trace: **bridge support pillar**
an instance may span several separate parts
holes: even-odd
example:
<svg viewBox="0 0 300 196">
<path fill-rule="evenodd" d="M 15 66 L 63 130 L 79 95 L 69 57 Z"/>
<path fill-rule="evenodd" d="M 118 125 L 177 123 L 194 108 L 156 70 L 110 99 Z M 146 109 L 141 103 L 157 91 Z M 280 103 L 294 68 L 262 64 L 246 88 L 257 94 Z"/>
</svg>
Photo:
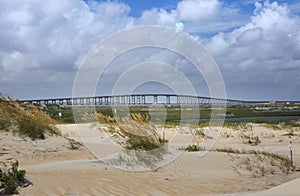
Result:
<svg viewBox="0 0 300 196">
<path fill-rule="evenodd" d="M 67 99 L 67 101 L 66 99 L 67 105 L 71 105 L 72 103 L 71 104 L 71 99 Z"/>
<path fill-rule="evenodd" d="M 141 96 L 139 95 L 135 98 L 137 98 L 137 104 L 140 105 L 141 103 Z"/>
<path fill-rule="evenodd" d="M 80 105 L 84 105 L 84 98 L 80 98 Z"/>
<path fill-rule="evenodd" d="M 135 96 L 131 96 L 132 104 L 135 105 L 136 103 Z"/>
<path fill-rule="evenodd" d="M 159 96 L 155 95 L 153 97 L 153 103 L 156 104 L 158 103 L 158 97 Z"/>
<path fill-rule="evenodd" d="M 171 96 L 166 96 L 166 104 L 170 105 L 171 102 L 170 97 Z"/>
</svg>

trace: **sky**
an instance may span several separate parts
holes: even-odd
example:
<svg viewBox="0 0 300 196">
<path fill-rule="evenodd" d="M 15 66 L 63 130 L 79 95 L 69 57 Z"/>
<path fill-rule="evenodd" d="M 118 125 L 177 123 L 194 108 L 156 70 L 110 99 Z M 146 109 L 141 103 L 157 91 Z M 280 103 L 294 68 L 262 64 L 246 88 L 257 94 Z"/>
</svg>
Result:
<svg viewBox="0 0 300 196">
<path fill-rule="evenodd" d="M 95 45 L 111 35 L 122 30 L 145 25 L 159 25 L 174 28 L 179 28 L 193 37 L 206 48 L 217 64 L 224 80 L 227 98 L 246 100 L 300 100 L 300 1 L 276 1 L 232 0 L 156 0 L 148 1 L 126 0 L 113 1 L 77 0 L 50 0 L 46 1 L 30 0 L 1 0 L 0 5 L 0 93 L 19 99 L 30 99 L 60 97 L 71 97 L 75 77 L 81 62 L 85 56 Z M 205 81 L 193 72 L 190 65 L 181 62 L 180 69 L 193 83 L 199 96 L 209 96 Z M 118 67 L 123 62 L 119 59 L 119 63 L 112 63 L 111 68 L 112 72 L 107 72 L 105 80 L 97 88 L 96 95 L 104 95 L 110 93 L 109 89 L 116 80 L 122 69 Z M 170 57 L 169 63 L 174 62 L 174 55 L 169 55 L 162 51 L 149 51 L 145 50 L 140 54 L 149 52 L 158 59 Z M 146 92 L 164 91 L 168 87 L 161 87 L 154 83 L 149 83 L 143 87 Z M 128 54 L 127 62 L 132 58 L 133 54 Z M 138 72 L 135 77 L 140 77 Z"/>
</svg>

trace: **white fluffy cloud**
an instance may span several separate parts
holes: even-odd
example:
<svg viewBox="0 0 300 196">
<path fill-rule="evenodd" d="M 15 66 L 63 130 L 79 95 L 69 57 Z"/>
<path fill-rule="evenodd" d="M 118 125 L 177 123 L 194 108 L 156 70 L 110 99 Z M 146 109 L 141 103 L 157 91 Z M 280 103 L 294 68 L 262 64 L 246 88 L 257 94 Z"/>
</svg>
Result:
<svg viewBox="0 0 300 196">
<path fill-rule="evenodd" d="M 256 8 L 251 17 L 241 14 L 238 7 L 231 6 L 220 0 L 181 0 L 174 9 L 168 10 L 161 8 L 153 8 L 143 11 L 139 17 L 130 17 L 131 7 L 119 1 L 109 1 L 105 2 L 76 0 L 50 0 L 46 1 L 26 0 L 2 0 L 0 9 L 0 91 L 13 94 L 20 98 L 27 97 L 51 96 L 51 91 L 55 91 L 55 96 L 70 96 L 72 85 L 73 79 L 80 61 L 91 48 L 105 37 L 119 30 L 139 25 L 161 25 L 173 27 L 180 31 L 184 30 L 199 38 L 204 34 L 205 39 L 204 43 L 218 63 L 223 74 L 230 98 L 256 98 L 243 90 L 246 86 L 254 91 L 261 90 L 260 94 L 256 92 L 258 98 L 265 99 L 264 94 L 270 89 L 269 96 L 293 97 L 300 100 L 298 91 L 300 83 L 300 21 L 299 16 L 291 14 L 289 7 L 275 2 L 255 3 Z M 25 93 L 27 86 L 34 87 L 36 95 Z M 300 13 L 296 9 L 294 5 L 292 13 Z"/>
<path fill-rule="evenodd" d="M 55 78 L 56 82 L 62 81 L 66 78 L 71 78 L 74 74 L 76 70 L 75 63 L 79 56 L 83 55 L 95 44 L 108 35 L 121 29 L 132 26 L 132 18 L 128 16 L 130 9 L 126 4 L 113 2 L 102 2 L 90 1 L 89 4 L 80 0 L 63 0 L 59 1 L 55 0 L 44 1 L 26 0 L 15 0 L 13 1 L 5 0 L 1 2 L 0 13 L 0 86 L 0 91 L 14 91 L 14 89 L 8 89 L 11 83 L 15 83 L 25 86 L 39 80 L 41 84 L 47 84 Z"/>
<path fill-rule="evenodd" d="M 150 10 L 146 10 L 142 13 L 141 17 L 136 20 L 136 24 L 139 25 L 152 25 L 154 24 L 159 25 L 170 26 L 174 27 L 177 21 L 177 13 L 173 10 L 169 12 L 165 11 L 167 10 L 154 8 Z"/>
<path fill-rule="evenodd" d="M 249 23 L 226 34 L 220 33 L 207 41 L 206 46 L 212 53 L 216 57 L 221 58 L 228 61 L 220 64 L 236 67 L 239 67 L 239 64 L 234 64 L 237 62 L 242 62 L 239 60 L 247 60 L 251 59 L 258 60 L 270 60 L 275 58 L 292 59 L 299 58 L 299 54 L 296 50 L 299 43 L 297 39 L 300 31 L 300 23 L 299 18 L 290 16 L 287 7 L 278 5 L 276 2 L 272 3 L 265 2 L 264 4 L 256 3 L 256 8 L 254 12 L 254 15 Z M 253 68 L 254 64 L 249 66 L 249 68 Z"/>
<path fill-rule="evenodd" d="M 219 16 L 219 12 L 223 12 L 220 8 L 220 2 L 217 0 L 185 0 L 181 1 L 177 4 L 177 8 L 169 11 L 162 9 L 154 8 L 149 10 L 145 10 L 142 14 L 142 16 L 137 20 L 138 24 L 156 24 L 172 26 L 178 22 L 202 22 L 206 20 L 211 21 Z"/>
<path fill-rule="evenodd" d="M 264 3 L 255 3 L 256 8 L 250 22 L 241 27 L 234 30 L 228 33 L 220 33 L 208 40 L 205 45 L 213 55 L 222 69 L 226 80 L 235 85 L 231 93 L 232 95 L 236 91 L 242 92 L 243 90 L 248 88 L 254 93 L 264 95 L 269 93 L 265 90 L 275 88 L 278 94 L 289 88 L 294 89 L 299 88 L 300 74 L 300 56 L 299 45 L 300 21 L 298 17 L 291 15 L 287 6 L 279 4 L 275 2 L 272 3 L 266 2 Z M 289 99 L 292 94 L 283 94 L 282 97 Z M 269 96 L 275 96 L 273 91 Z"/>
<path fill-rule="evenodd" d="M 223 6 L 222 8 L 223 3 L 219 0 L 184 0 L 178 2 L 176 9 L 170 10 L 168 11 L 164 9 L 153 8 L 153 9 L 143 11 L 141 17 L 137 18 L 135 22 L 138 25 L 162 25 L 174 27 L 178 27 L 178 24 L 184 24 L 184 30 L 191 33 L 203 33 L 201 32 L 209 33 L 214 32 L 214 34 L 216 30 L 223 30 L 227 29 L 241 25 L 241 22 L 245 20 L 240 14 L 239 16 L 238 10 L 234 8 Z"/>
<path fill-rule="evenodd" d="M 218 0 L 185 0 L 178 3 L 177 8 L 178 14 L 180 19 L 184 21 L 197 21 L 203 19 L 211 19 L 211 18 L 216 16 L 217 14 L 219 4 Z"/>
</svg>

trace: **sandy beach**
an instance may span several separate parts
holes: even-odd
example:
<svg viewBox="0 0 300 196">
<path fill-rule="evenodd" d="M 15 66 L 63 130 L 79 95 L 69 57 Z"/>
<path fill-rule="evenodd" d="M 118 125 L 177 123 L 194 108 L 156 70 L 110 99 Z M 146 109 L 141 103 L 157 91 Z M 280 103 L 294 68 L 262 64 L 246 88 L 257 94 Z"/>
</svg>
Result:
<svg viewBox="0 0 300 196">
<path fill-rule="evenodd" d="M 243 142 L 239 131 L 228 128 L 223 128 L 210 152 L 205 152 L 205 156 L 200 156 L 198 152 L 184 152 L 177 158 L 164 166 L 151 171 L 128 171 L 111 167 L 95 157 L 100 156 L 104 157 L 120 151 L 119 147 L 111 142 L 107 136 L 100 132 L 100 125 L 82 124 L 80 125 L 58 125 L 59 129 L 64 137 L 52 136 L 47 136 L 46 140 L 32 141 L 26 138 L 20 138 L 8 132 L 1 132 L 1 145 L 3 153 L 0 157 L 2 161 L 16 159 L 20 162 L 20 167 L 27 170 L 27 177 L 34 185 L 19 189 L 19 195 L 251 195 L 255 196 L 266 195 L 297 195 L 300 184 L 300 172 L 292 172 L 288 174 L 277 174 L 254 177 L 246 173 L 239 173 L 233 167 L 236 162 L 230 154 L 223 152 L 217 152 L 213 149 L 225 147 L 250 150 L 254 149 L 269 152 L 289 155 L 288 142 L 293 139 L 294 162 L 298 167 L 300 163 L 300 141 L 299 136 L 288 137 L 284 135 L 288 130 L 274 130 L 259 125 L 253 126 L 253 134 L 258 135 L 261 141 L 258 145 L 253 146 Z M 194 138 L 192 142 L 201 145 L 211 145 L 200 138 Z M 71 145 L 69 139 L 84 143 L 85 145 L 75 147 Z M 183 138 L 187 137 L 187 133 L 177 132 L 178 142 Z M 166 133 L 170 138 L 176 129 L 166 129 Z"/>
</svg>

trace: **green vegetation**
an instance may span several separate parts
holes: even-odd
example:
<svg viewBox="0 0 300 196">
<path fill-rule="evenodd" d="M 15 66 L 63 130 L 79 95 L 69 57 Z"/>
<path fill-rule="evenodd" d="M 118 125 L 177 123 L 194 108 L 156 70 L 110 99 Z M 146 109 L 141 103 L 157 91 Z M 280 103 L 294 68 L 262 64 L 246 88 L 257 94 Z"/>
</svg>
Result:
<svg viewBox="0 0 300 196">
<path fill-rule="evenodd" d="M 17 133 L 22 136 L 27 136 L 34 140 L 35 139 L 44 139 L 46 132 L 50 134 L 58 134 L 58 130 L 52 125 L 56 123 L 56 121 L 52 119 L 42 111 L 35 106 L 30 104 L 24 104 L 17 100 L 13 100 L 10 98 L 6 98 L 2 96 L 0 99 L 0 130 L 9 131 L 13 131 Z"/>
<path fill-rule="evenodd" d="M 50 116 L 50 117 L 58 122 L 69 123 L 74 123 L 74 120 L 72 108 L 67 106 L 66 107 L 53 104 L 50 104 L 43 107 L 42 108 L 43 111 Z M 59 116 L 59 113 L 63 114 L 61 115 L 63 116 Z"/>
<path fill-rule="evenodd" d="M 165 127 L 173 127 L 179 125 L 180 121 L 187 120 L 187 124 L 192 117 L 194 119 L 198 117 L 200 119 L 210 119 L 211 117 L 212 108 L 210 106 L 192 107 L 181 107 L 175 106 L 167 107 L 162 105 L 156 108 L 152 108 L 147 106 L 129 106 L 129 109 L 130 114 L 136 114 L 147 115 L 154 114 L 154 116 L 156 112 L 161 112 L 160 109 L 165 110 L 166 114 Z M 251 122 L 256 123 L 277 124 L 280 122 L 284 122 L 287 124 L 292 121 L 286 120 L 278 120 L 274 121 L 270 120 L 264 120 L 259 117 L 284 116 L 300 116 L 300 109 L 288 109 L 284 107 L 277 107 L 269 106 L 267 111 L 262 108 L 246 107 L 230 107 L 226 108 L 226 114 L 225 118 L 233 118 L 254 117 L 247 122 Z M 73 112 L 86 116 L 84 117 L 91 116 L 90 120 L 86 119 L 83 119 L 84 122 L 94 121 L 93 115 L 90 108 L 78 107 L 73 110 L 71 106 L 48 105 L 43 107 L 43 110 L 48 114 L 54 119 L 61 122 L 66 123 L 74 123 Z M 107 116 L 113 117 L 113 109 L 108 106 L 106 107 L 96 107 L 95 111 L 104 115 Z M 236 126 L 240 122 L 224 122 L 225 126 Z M 204 122 L 199 123 L 199 127 L 204 127 L 208 126 L 209 121 Z M 128 108 L 120 106 L 118 108 L 118 112 L 122 112 L 127 110 Z M 223 123 L 215 121 L 210 125 L 218 126 Z M 185 119 L 182 119 L 181 115 L 184 110 L 184 114 Z M 213 109 L 217 112 L 220 109 L 216 108 Z M 61 118 L 57 113 L 62 113 Z M 300 126 L 298 123 L 297 126 Z"/>
<path fill-rule="evenodd" d="M 4 168 L 0 169 L 0 195 L 6 195 L 15 194 L 17 193 L 17 189 L 20 185 L 20 187 L 25 187 L 31 184 L 28 180 L 25 179 L 26 170 L 19 170 L 18 167 L 19 166 L 18 161 L 12 163 L 10 168 L 9 168 L 6 172 Z"/>
<path fill-rule="evenodd" d="M 188 147 L 180 147 L 179 150 L 184 150 L 190 152 L 201 151 L 205 151 L 206 149 L 205 148 L 195 144 L 191 144 L 191 145 L 186 146 Z"/>
<path fill-rule="evenodd" d="M 283 106 L 282 107 L 278 106 L 279 107 L 271 106 L 265 106 L 269 109 L 267 111 L 263 109 L 265 108 L 243 107 L 230 107 L 226 108 L 227 113 L 233 114 L 229 116 L 226 117 L 228 118 L 232 118 L 249 117 L 258 118 L 264 116 L 264 117 L 273 116 L 300 116 L 300 110 L 292 110 L 288 109 Z"/>
</svg>

